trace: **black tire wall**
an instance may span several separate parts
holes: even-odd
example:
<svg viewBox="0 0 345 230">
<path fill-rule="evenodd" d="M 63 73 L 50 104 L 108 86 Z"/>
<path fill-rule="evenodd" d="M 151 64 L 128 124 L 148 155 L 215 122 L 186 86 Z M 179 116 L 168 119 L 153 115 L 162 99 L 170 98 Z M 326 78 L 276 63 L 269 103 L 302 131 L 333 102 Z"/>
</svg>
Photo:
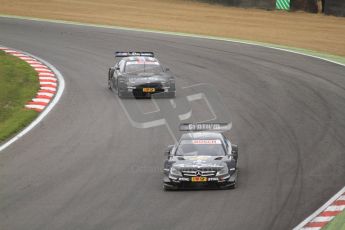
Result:
<svg viewBox="0 0 345 230">
<path fill-rule="evenodd" d="M 317 0 L 290 0 L 291 9 L 294 10 L 299 10 L 313 13 L 317 13 L 318 11 Z"/>
<path fill-rule="evenodd" d="M 341 16 L 345 17 L 345 0 L 325 0 L 325 6 L 324 13 L 328 15 Z"/>
<path fill-rule="evenodd" d="M 211 3 L 222 4 L 226 5 L 233 6 L 248 8 L 259 8 L 264 9 L 271 10 L 275 9 L 275 6 L 276 0 L 201 0 L 199 1 Z"/>
<path fill-rule="evenodd" d="M 233 6 L 248 8 L 258 8 L 270 10 L 274 10 L 275 8 L 276 0 L 200 0 L 198 1 Z M 345 16 L 345 0 L 324 0 L 324 8 L 322 10 L 325 14 L 339 16 Z M 291 10 L 299 10 L 308 12 L 313 13 L 318 13 L 318 7 L 317 0 L 290 0 L 290 4 Z"/>
</svg>

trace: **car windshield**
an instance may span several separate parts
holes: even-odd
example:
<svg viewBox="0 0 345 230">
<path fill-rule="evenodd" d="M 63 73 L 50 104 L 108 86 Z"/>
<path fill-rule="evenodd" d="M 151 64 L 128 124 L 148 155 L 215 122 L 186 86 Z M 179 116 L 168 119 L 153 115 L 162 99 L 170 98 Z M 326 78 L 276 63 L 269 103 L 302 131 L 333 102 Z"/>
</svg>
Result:
<svg viewBox="0 0 345 230">
<path fill-rule="evenodd" d="M 149 73 L 158 73 L 162 72 L 162 69 L 159 63 L 157 62 L 142 62 L 134 61 L 130 61 L 126 63 L 125 70 L 126 73 L 140 73 L 144 72 Z"/>
<path fill-rule="evenodd" d="M 179 145 L 177 150 L 176 155 L 181 156 L 223 156 L 226 154 L 225 153 L 221 140 L 217 139 L 218 140 L 182 140 Z"/>
</svg>

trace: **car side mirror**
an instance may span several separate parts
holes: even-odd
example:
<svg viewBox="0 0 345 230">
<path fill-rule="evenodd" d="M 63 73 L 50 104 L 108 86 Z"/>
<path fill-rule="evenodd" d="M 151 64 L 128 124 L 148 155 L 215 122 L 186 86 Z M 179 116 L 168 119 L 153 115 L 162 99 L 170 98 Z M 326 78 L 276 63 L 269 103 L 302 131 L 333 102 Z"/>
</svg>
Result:
<svg viewBox="0 0 345 230">
<path fill-rule="evenodd" d="M 119 67 L 115 67 L 115 70 L 119 71 L 121 69 Z"/>
<path fill-rule="evenodd" d="M 172 148 L 173 150 L 174 145 L 169 145 L 165 151 L 164 154 L 167 156 L 169 156 L 171 153 Z"/>
<path fill-rule="evenodd" d="M 231 149 L 231 154 L 234 158 L 236 161 L 238 158 L 238 146 L 233 144 L 231 146 L 232 151 Z"/>
<path fill-rule="evenodd" d="M 167 72 L 171 70 L 169 68 L 165 68 L 165 72 Z"/>
</svg>

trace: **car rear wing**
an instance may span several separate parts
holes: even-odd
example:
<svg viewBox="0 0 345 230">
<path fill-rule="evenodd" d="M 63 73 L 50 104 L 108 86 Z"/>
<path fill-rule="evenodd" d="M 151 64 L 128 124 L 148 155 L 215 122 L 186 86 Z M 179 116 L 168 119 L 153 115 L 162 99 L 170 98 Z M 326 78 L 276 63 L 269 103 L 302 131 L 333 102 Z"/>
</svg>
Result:
<svg viewBox="0 0 345 230">
<path fill-rule="evenodd" d="M 194 123 L 196 124 L 190 123 L 182 123 L 181 125 L 180 123 L 179 130 L 182 131 L 211 131 L 220 132 L 229 131 L 231 128 L 231 123 Z"/>
<path fill-rule="evenodd" d="M 131 52 L 133 51 L 128 52 L 116 51 L 115 53 L 115 57 L 123 57 L 138 56 L 153 57 L 154 57 L 154 53 L 152 52 Z"/>
</svg>

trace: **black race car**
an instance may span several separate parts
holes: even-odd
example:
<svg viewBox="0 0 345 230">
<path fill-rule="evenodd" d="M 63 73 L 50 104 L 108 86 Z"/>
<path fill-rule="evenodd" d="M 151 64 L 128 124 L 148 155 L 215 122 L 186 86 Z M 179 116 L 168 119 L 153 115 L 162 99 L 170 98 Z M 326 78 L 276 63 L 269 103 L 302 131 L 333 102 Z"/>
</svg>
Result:
<svg viewBox="0 0 345 230">
<path fill-rule="evenodd" d="M 222 133 L 211 131 L 201 131 L 199 132 L 191 132 L 183 134 L 178 143 L 179 144 L 169 146 L 166 151 L 167 158 L 164 164 L 164 171 L 163 186 L 164 190 L 175 190 L 181 188 L 198 188 L 203 187 L 224 188 L 224 189 L 236 187 L 238 172 L 237 164 L 238 156 L 238 147 L 230 143 L 230 142 Z"/>
<path fill-rule="evenodd" d="M 175 97 L 175 78 L 167 68 L 164 70 L 159 61 L 154 56 L 154 52 L 115 52 L 115 65 L 109 69 L 108 78 L 108 87 L 112 90 L 116 90 L 119 97 L 128 97 L 132 96 L 137 97 L 149 97 L 153 94 L 160 94 L 155 96 Z"/>
</svg>

